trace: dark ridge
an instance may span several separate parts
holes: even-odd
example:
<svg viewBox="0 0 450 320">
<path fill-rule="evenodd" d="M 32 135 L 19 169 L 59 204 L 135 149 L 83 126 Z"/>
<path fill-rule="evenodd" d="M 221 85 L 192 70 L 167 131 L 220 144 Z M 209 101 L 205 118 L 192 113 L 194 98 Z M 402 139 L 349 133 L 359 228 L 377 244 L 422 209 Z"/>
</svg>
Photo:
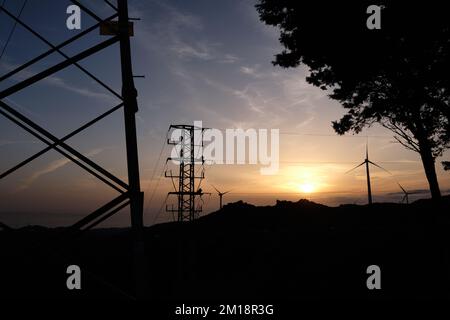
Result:
<svg viewBox="0 0 450 320">
<path fill-rule="evenodd" d="M 439 204 L 425 199 L 410 204 L 376 203 L 372 205 L 345 205 L 330 207 L 305 200 L 294 202 L 278 200 L 274 206 L 255 206 L 241 201 L 225 205 L 223 209 L 189 223 L 166 223 L 145 228 L 147 268 L 147 298 L 168 300 L 199 299 L 312 299 L 335 298 L 368 299 L 412 299 L 449 298 L 449 257 L 450 197 L 445 196 Z M 132 259 L 132 238 L 129 228 L 91 230 L 77 239 L 68 240 L 61 237 L 64 228 L 54 229 L 33 226 L 0 233 L 0 249 L 3 257 L 0 266 L 1 295 L 11 297 L 88 298 L 127 298 L 133 294 Z M 83 290 L 76 292 L 67 290 L 65 284 L 67 276 L 65 270 L 69 264 L 78 264 L 83 271 Z M 373 264 L 380 266 L 382 273 L 382 291 L 369 291 L 366 286 L 367 267 Z"/>
</svg>

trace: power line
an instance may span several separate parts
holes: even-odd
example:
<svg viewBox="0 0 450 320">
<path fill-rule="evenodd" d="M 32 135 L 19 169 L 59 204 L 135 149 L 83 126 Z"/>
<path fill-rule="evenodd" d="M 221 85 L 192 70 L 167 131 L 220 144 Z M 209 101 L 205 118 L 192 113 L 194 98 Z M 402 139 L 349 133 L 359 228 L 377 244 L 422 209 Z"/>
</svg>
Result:
<svg viewBox="0 0 450 320">
<path fill-rule="evenodd" d="M 167 132 L 164 140 L 163 141 L 157 160 L 153 169 L 152 175 L 145 193 L 149 193 L 151 185 L 156 173 L 156 171 L 158 167 L 164 150 L 166 146 L 166 141 L 168 136 L 168 132 Z M 164 173 L 165 169 L 166 166 L 164 166 L 162 174 L 159 177 L 151 196 L 147 201 L 147 202 L 144 207 L 144 215 L 145 215 L 147 211 L 146 209 L 152 200 L 155 192 Z"/>
<path fill-rule="evenodd" d="M 359 194 L 364 195 L 364 191 L 318 191 L 310 193 L 300 192 L 301 191 L 297 192 L 231 192 L 228 194 L 233 195 L 266 195 L 270 196 L 283 195 L 288 195 L 307 196 L 321 195 L 332 194 Z M 390 192 L 386 192 L 387 195 Z"/>
<path fill-rule="evenodd" d="M 292 164 L 353 164 L 357 162 L 358 161 L 279 161 L 279 163 Z M 404 161 L 398 160 L 400 161 L 377 161 L 378 163 L 393 164 L 414 164 L 421 163 L 418 161 Z"/>
<path fill-rule="evenodd" d="M 355 164 L 358 162 L 356 161 L 279 161 L 277 162 L 282 164 L 303 165 L 317 165 L 338 164 Z M 377 161 L 378 163 L 391 164 L 399 164 L 406 165 L 410 164 L 412 165 L 419 164 L 422 162 L 416 160 L 406 161 L 398 160 L 400 161 Z M 211 161 L 204 161 L 209 165 L 217 165 L 219 164 L 217 162 Z M 219 165 L 230 165 L 225 163 L 224 163 L 220 163 Z M 245 165 L 254 165 L 252 164 L 246 163 L 248 164 L 242 164 Z"/>
<path fill-rule="evenodd" d="M 365 138 L 363 139 L 372 138 L 376 138 L 383 139 L 392 138 L 392 135 L 360 135 L 362 136 L 354 135 L 343 135 L 319 133 L 311 133 L 291 132 L 280 132 L 280 135 L 286 135 L 307 136 L 321 136 L 326 137 L 347 138 L 358 138 L 360 139 Z"/>
<path fill-rule="evenodd" d="M 146 204 L 146 208 L 144 212 L 145 215 L 148 211 L 149 205 L 153 199 L 157 189 L 161 181 L 164 176 L 164 173 L 167 168 L 167 163 L 163 168 L 162 173 L 160 174 L 156 183 L 151 194 L 151 195 Z"/>
<path fill-rule="evenodd" d="M 159 209 L 152 222 L 152 226 L 153 225 L 157 222 L 157 220 L 159 217 L 162 211 L 162 210 L 166 204 L 169 196 L 169 194 L 167 194 L 166 197 L 162 203 Z"/>
<path fill-rule="evenodd" d="M 14 32 L 18 23 L 17 20 L 16 20 L 9 34 L 5 44 L 0 55 L 0 60 L 1 60 L 11 39 Z M 21 8 L 17 17 L 20 18 L 21 15 L 28 1 L 29 0 L 25 0 Z M 6 0 L 4 0 L 0 10 L 3 11 L 4 3 L 5 5 Z"/>
<path fill-rule="evenodd" d="M 279 134 L 282 135 L 306 136 L 330 137 L 343 138 L 350 138 L 365 139 L 369 138 L 382 139 L 392 138 L 394 136 L 390 135 L 341 135 L 329 133 L 325 133 L 305 132 L 281 131 L 280 131 Z M 223 131 L 230 130 L 243 130 L 245 131 L 249 129 L 241 128 L 212 128 L 210 129 L 215 129 Z"/>
</svg>

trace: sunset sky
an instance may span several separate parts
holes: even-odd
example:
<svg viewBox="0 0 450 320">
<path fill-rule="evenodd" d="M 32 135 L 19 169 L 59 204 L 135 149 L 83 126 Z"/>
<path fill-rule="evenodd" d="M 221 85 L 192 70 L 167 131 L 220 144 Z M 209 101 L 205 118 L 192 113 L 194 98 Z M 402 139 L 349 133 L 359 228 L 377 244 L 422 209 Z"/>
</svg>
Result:
<svg viewBox="0 0 450 320">
<path fill-rule="evenodd" d="M 402 197 L 397 181 L 410 191 L 423 191 L 427 184 L 419 156 L 397 144 L 388 130 L 375 126 L 357 136 L 336 136 L 330 122 L 339 119 L 345 111 L 337 102 L 329 99 L 326 92 L 306 83 L 307 68 L 283 69 L 272 65 L 273 56 L 282 50 L 278 40 L 278 30 L 260 23 L 253 1 L 235 0 L 221 1 L 129 0 L 130 16 L 142 19 L 135 22 L 135 36 L 132 40 L 134 74 L 146 77 L 135 79 L 140 109 L 137 118 L 142 189 L 146 192 L 145 221 L 147 225 L 171 220 L 172 216 L 160 209 L 168 191 L 174 191 L 170 179 L 160 177 L 171 148 L 166 145 L 163 150 L 161 160 L 157 162 L 170 124 L 191 124 L 200 119 L 205 127 L 225 129 L 229 128 L 280 129 L 280 171 L 274 176 L 261 176 L 259 165 L 206 165 L 206 180 L 201 183 L 204 191 L 213 191 L 211 185 L 231 193 L 224 196 L 224 203 L 241 200 L 255 204 L 274 204 L 277 199 L 294 200 L 304 198 L 330 205 L 366 202 L 366 177 L 362 167 L 351 173 L 344 173 L 364 160 L 366 143 L 368 135 L 370 159 L 390 171 L 392 175 L 371 167 L 374 201 L 400 201 Z M 13 226 L 32 224 L 50 225 L 69 225 L 114 197 L 116 192 L 52 151 L 15 173 L 0 181 L 0 221 Z M 117 104 L 117 99 L 73 66 L 3 100 L 59 137 L 66 134 Z M 123 118 L 122 111 L 116 113 L 68 141 L 69 144 L 126 181 Z M 32 26 L 55 45 L 76 34 L 65 27 L 67 1 L 29 0 L 22 14 L 22 20 Z M 46 146 L 0 116 L 0 172 L 8 169 Z M 47 46 L 24 29 L 18 26 L 0 62 L 0 74 L 4 73 L 47 50 Z M 79 63 L 120 93 L 119 47 L 115 45 Z M 0 85 L 0 91 L 64 59 L 56 53 Z M 90 36 L 64 49 L 65 53 L 72 55 L 106 39 L 93 32 Z M 0 49 L 4 45 L 13 23 L 4 13 L 0 13 Z M 102 17 L 110 16 L 113 12 L 102 0 L 85 2 Z M 437 169 L 442 193 L 450 189 L 450 173 L 443 171 L 438 158 Z M 220 203 L 217 194 L 204 196 L 204 213 L 215 211 Z M 106 222 L 103 226 L 126 226 L 130 221 L 125 211 Z M 23 1 L 6 1 L 6 8 L 17 14 Z M 92 25 L 94 20 L 82 13 L 82 29 Z M 410 199 L 429 196 L 426 192 L 421 192 Z M 443 158 L 449 159 L 448 151 Z"/>
</svg>

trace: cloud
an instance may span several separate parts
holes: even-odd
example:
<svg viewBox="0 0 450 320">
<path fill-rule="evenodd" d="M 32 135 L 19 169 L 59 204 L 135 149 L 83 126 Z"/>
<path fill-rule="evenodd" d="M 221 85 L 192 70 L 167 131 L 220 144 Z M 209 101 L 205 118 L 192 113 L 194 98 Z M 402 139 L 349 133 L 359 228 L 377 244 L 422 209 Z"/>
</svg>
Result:
<svg viewBox="0 0 450 320">
<path fill-rule="evenodd" d="M 239 55 L 234 53 L 232 47 L 224 45 L 209 36 L 210 21 L 205 17 L 192 14 L 187 10 L 170 3 L 156 0 L 151 0 L 147 5 L 142 5 L 136 10 L 151 14 L 152 19 L 144 19 L 141 23 L 141 29 L 136 34 L 137 42 L 167 69 L 174 78 L 173 83 L 183 90 L 178 91 L 183 98 L 184 111 L 187 107 L 199 111 L 205 104 L 211 109 L 215 108 L 214 119 L 219 115 L 221 122 L 254 124 L 258 127 L 282 127 L 294 129 L 303 128 L 311 125 L 317 117 L 319 101 L 326 93 L 305 82 L 306 71 L 300 68 L 293 70 L 275 70 L 270 63 L 270 52 L 265 62 L 260 62 L 255 54 L 251 54 L 248 62 L 245 58 L 247 49 L 239 47 Z M 268 29 L 259 20 L 254 5 L 246 5 L 243 14 L 248 21 L 250 13 L 255 22 L 257 36 L 261 30 L 265 33 Z M 278 40 L 266 36 L 267 42 L 263 49 L 272 48 L 272 42 L 278 43 Z M 205 83 L 217 91 L 205 95 Z M 211 106 L 211 98 L 216 94 L 218 98 L 216 106 Z M 236 67 L 228 68 L 219 64 L 230 64 Z M 191 63 L 202 62 L 201 68 Z M 231 108 L 225 113 L 223 107 Z M 202 67 L 208 67 L 208 71 Z"/>
<path fill-rule="evenodd" d="M 279 33 L 279 29 L 275 27 L 267 25 L 260 20 L 259 15 L 255 7 L 254 1 L 238 1 L 239 10 L 243 15 L 244 19 L 250 21 L 253 28 L 263 35 L 269 40 L 274 43 L 278 44 Z M 274 48 L 278 51 L 278 46 Z"/>
<path fill-rule="evenodd" d="M 17 188 L 16 192 L 23 191 L 27 189 L 37 180 L 41 177 L 45 175 L 49 174 L 59 169 L 64 167 L 68 164 L 72 162 L 72 161 L 66 158 L 62 158 L 52 162 L 45 167 L 35 172 L 31 175 Z M 97 155 L 104 151 L 107 148 L 99 148 L 91 151 L 86 154 L 86 157 L 92 157 Z"/>
<path fill-rule="evenodd" d="M 247 75 L 253 76 L 255 78 L 260 78 L 264 75 L 256 71 L 258 67 L 253 67 L 241 66 L 240 68 L 240 72 Z"/>
<path fill-rule="evenodd" d="M 260 113 L 264 113 L 264 106 L 267 105 L 268 101 L 264 99 L 263 93 L 256 88 L 252 86 L 249 84 L 242 90 L 234 90 L 233 94 L 237 97 L 238 97 L 246 101 L 247 105 L 249 106 L 251 111 Z"/>
<path fill-rule="evenodd" d="M 216 42 L 212 42 L 202 35 L 204 28 L 204 24 L 200 17 L 181 10 L 173 6 L 166 2 L 153 0 L 149 2 L 155 5 L 155 9 L 161 11 L 150 24 L 144 20 L 142 23 L 142 27 L 137 34 L 137 40 L 145 49 L 156 53 L 160 55 L 167 61 L 167 55 L 173 54 L 175 58 L 187 61 L 195 60 L 210 61 L 226 64 L 231 64 L 240 60 L 238 56 L 229 52 L 221 52 L 222 43 Z M 144 16 L 143 9 L 134 8 L 134 10 Z"/>
<path fill-rule="evenodd" d="M 151 2 L 156 4 L 165 11 L 166 15 L 164 15 L 164 20 L 168 21 L 171 31 L 173 31 L 178 28 L 186 28 L 184 27 L 195 29 L 199 31 L 203 29 L 203 24 L 198 16 L 182 11 L 175 7 L 167 3 L 167 1 L 159 1 L 155 0 Z"/>
<path fill-rule="evenodd" d="M 211 49 L 206 43 L 198 42 L 191 45 L 182 42 L 177 40 L 173 45 L 172 49 L 176 54 L 180 58 L 184 59 L 188 59 L 213 60 L 213 55 Z"/>
<path fill-rule="evenodd" d="M 261 125 L 263 122 L 265 127 L 282 127 L 288 130 L 289 128 L 296 129 L 302 128 L 312 124 L 317 115 L 317 108 L 323 103 L 319 100 L 326 97 L 326 92 L 314 87 L 306 82 L 305 77 L 305 71 L 300 69 L 292 70 L 280 70 L 274 71 L 270 67 L 266 68 L 262 68 L 258 63 L 252 66 L 242 65 L 236 71 L 249 77 L 240 77 L 240 81 L 236 82 L 231 85 L 225 84 L 224 81 L 215 80 L 212 75 L 200 75 L 207 85 L 240 100 L 249 112 L 248 114 L 241 108 L 239 116 L 239 122 L 248 122 Z"/>
<path fill-rule="evenodd" d="M 21 104 L 18 103 L 14 100 L 8 97 L 7 97 L 3 99 L 16 108 L 22 112 L 23 114 L 34 117 L 36 119 L 44 120 L 43 119 L 43 117 L 39 114 L 35 112 L 29 108 L 26 107 Z"/>
<path fill-rule="evenodd" d="M 112 95 L 107 94 L 98 92 L 87 88 L 74 86 L 74 85 L 69 83 L 65 80 L 61 78 L 54 75 L 52 75 L 43 79 L 37 83 L 42 83 L 46 84 L 50 86 L 57 87 L 76 93 L 89 98 L 94 98 L 110 102 L 115 99 Z M 38 73 L 31 71 L 27 70 L 23 70 L 11 77 L 17 81 L 22 81 L 27 79 L 37 74 Z M 10 64 L 6 62 L 1 62 L 0 67 L 7 71 L 11 71 L 18 67 L 17 65 Z"/>
<path fill-rule="evenodd" d="M 5 140 L 0 140 L 0 146 L 5 146 L 7 145 L 14 144 L 17 142 L 13 141 Z"/>
<path fill-rule="evenodd" d="M 9 145 L 20 144 L 28 144 L 35 143 L 37 142 L 25 140 L 0 140 L 0 147 Z"/>
<path fill-rule="evenodd" d="M 65 89 L 89 98 L 94 98 L 107 101 L 109 102 L 115 99 L 112 95 L 104 94 L 106 93 L 101 93 L 85 88 L 73 86 L 73 85 L 68 83 L 64 80 L 61 78 L 55 76 L 51 76 L 43 80 L 46 83 L 50 85 Z"/>
<path fill-rule="evenodd" d="M 237 56 L 232 54 L 225 54 L 223 58 L 224 59 L 219 60 L 220 63 L 231 64 L 238 62 L 241 59 Z"/>
</svg>

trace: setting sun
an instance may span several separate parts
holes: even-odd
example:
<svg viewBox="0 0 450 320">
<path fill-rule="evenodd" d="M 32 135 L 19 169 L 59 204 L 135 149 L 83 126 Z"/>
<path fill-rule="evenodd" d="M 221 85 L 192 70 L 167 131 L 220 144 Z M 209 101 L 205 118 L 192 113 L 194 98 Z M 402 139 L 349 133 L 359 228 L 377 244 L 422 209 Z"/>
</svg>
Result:
<svg viewBox="0 0 450 320">
<path fill-rule="evenodd" d="M 299 190 L 304 193 L 311 193 L 315 191 L 315 186 L 311 183 L 303 183 L 298 186 L 298 188 Z"/>
<path fill-rule="evenodd" d="M 324 181 L 325 177 L 320 168 L 310 167 L 305 167 L 291 166 L 287 168 L 283 173 L 285 176 L 285 182 L 283 183 L 283 187 L 291 191 L 296 193 L 298 192 L 306 194 L 315 193 L 322 190 L 324 185 L 325 185 Z"/>
</svg>

